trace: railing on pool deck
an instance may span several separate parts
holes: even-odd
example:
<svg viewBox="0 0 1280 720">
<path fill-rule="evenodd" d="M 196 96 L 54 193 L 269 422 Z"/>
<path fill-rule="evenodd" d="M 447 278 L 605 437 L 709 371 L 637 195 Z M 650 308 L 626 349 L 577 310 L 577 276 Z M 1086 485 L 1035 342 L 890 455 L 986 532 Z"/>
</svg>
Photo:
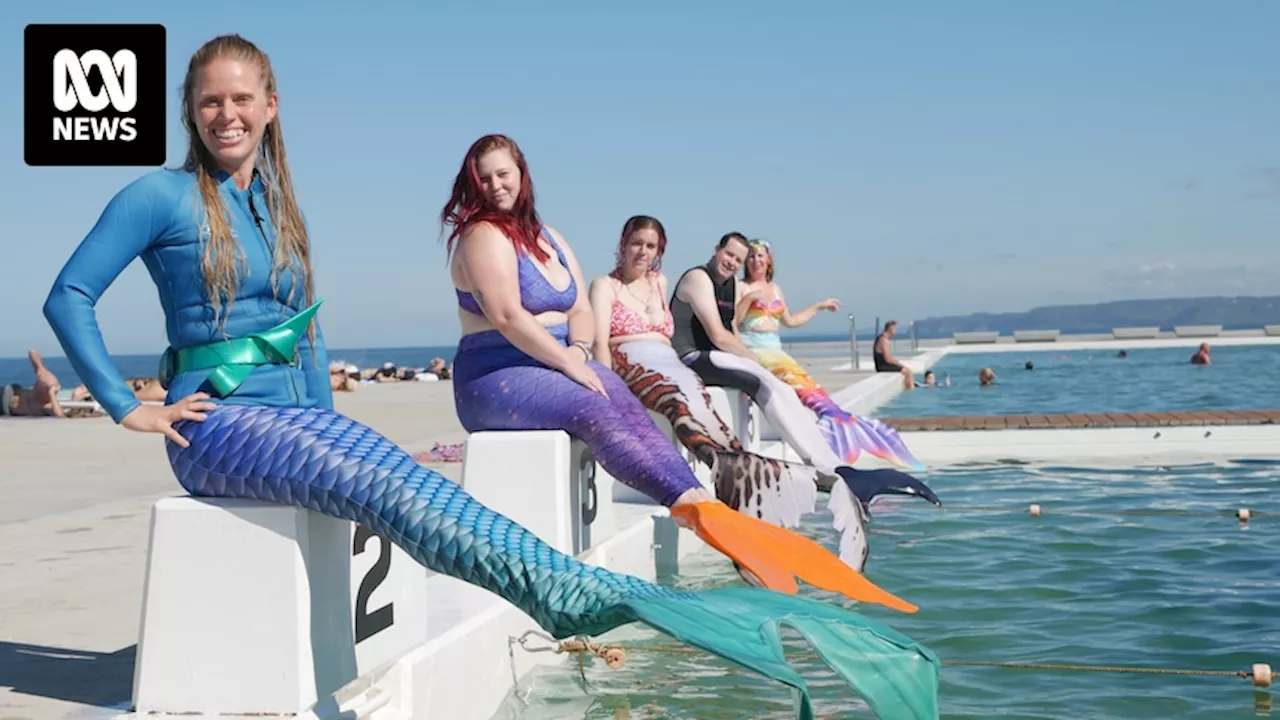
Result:
<svg viewBox="0 0 1280 720">
<path fill-rule="evenodd" d="M 511 658 L 508 674 L 492 669 L 508 658 L 507 638 L 537 627 L 527 616 L 488 593 L 424 569 L 397 546 L 352 523 L 300 508 L 263 501 L 186 497 L 165 498 L 153 505 L 133 691 L 133 714 L 288 715 L 311 717 L 488 717 L 481 708 L 496 708 L 526 661 Z M 460 485 L 482 502 L 518 522 L 561 551 L 610 568 L 652 578 L 659 563 L 672 562 L 678 531 L 656 526 L 665 509 L 614 480 L 600 468 L 584 444 L 561 431 L 474 432 L 468 438 Z M 713 402 L 749 450 L 758 447 L 759 435 L 748 398 L 737 391 L 709 387 Z M 456 614 L 446 631 L 427 632 L 431 604 L 461 605 L 441 611 Z M 677 444 L 704 486 L 711 487 L 710 472 Z M 662 415 L 649 413 L 675 444 L 674 430 Z M 630 502 L 630 530 L 612 516 Z M 605 531 L 628 541 L 611 550 Z"/>
</svg>

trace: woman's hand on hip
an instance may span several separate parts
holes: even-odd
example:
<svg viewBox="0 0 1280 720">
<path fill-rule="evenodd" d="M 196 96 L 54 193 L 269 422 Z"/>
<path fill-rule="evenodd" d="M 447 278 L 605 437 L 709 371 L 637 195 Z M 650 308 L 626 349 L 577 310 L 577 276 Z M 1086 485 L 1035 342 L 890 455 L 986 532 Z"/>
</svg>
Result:
<svg viewBox="0 0 1280 720">
<path fill-rule="evenodd" d="M 150 432 L 163 434 L 182 448 L 189 447 L 189 442 L 173 428 L 173 424 L 183 420 L 203 421 L 207 416 L 205 412 L 216 408 L 216 404 L 206 401 L 210 397 L 207 393 L 199 392 L 187 396 L 171 404 L 162 406 L 140 405 L 123 417 L 120 424 L 127 429 L 139 432 Z"/>
</svg>

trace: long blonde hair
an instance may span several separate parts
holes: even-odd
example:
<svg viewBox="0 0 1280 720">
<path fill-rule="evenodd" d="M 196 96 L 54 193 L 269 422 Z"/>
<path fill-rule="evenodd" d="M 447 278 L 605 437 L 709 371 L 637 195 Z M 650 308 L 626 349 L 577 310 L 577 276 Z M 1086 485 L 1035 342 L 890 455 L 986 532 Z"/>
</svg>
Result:
<svg viewBox="0 0 1280 720">
<path fill-rule="evenodd" d="M 214 174 L 218 168 L 201 140 L 195 116 L 193 92 L 200 71 L 214 60 L 225 58 L 254 64 L 258 67 L 268 98 L 277 91 L 277 84 L 268 56 L 251 42 L 237 35 L 223 35 L 206 42 L 191 57 L 182 87 L 182 122 L 190 140 L 183 168 L 196 174 L 204 208 L 207 233 L 202 268 L 206 293 L 212 304 L 220 331 L 224 328 L 226 317 L 234 303 L 240 272 L 244 270 L 243 253 L 232 235 Z M 306 306 L 314 302 L 309 237 L 295 196 L 278 114 L 265 128 L 255 164 L 266 188 L 269 220 L 276 228 L 276 246 L 271 275 L 272 292 L 278 297 L 280 271 L 287 271 L 302 282 Z M 292 302 L 298 282 L 290 286 L 288 302 Z M 313 322 L 307 333 L 314 342 Z"/>
</svg>

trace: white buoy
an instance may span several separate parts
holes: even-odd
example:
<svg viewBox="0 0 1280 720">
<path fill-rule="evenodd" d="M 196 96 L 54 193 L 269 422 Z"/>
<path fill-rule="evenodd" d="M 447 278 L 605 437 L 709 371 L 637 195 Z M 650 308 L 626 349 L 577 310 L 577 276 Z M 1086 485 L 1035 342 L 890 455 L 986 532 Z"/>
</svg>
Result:
<svg viewBox="0 0 1280 720">
<path fill-rule="evenodd" d="M 606 650 L 604 654 L 604 659 L 608 667 L 612 669 L 616 669 L 623 666 L 626 661 L 626 654 L 624 649 L 615 647 Z"/>
<path fill-rule="evenodd" d="M 1247 522 L 1250 518 L 1250 511 L 1246 508 L 1240 508 L 1237 512 L 1237 518 L 1242 522 Z"/>
<path fill-rule="evenodd" d="M 1034 517 L 1039 517 L 1042 513 L 1040 504 L 1032 504 L 1029 508 L 1030 515 Z"/>
<path fill-rule="evenodd" d="M 1252 679 L 1253 685 L 1260 687 L 1269 687 L 1273 678 L 1271 667 L 1265 663 L 1256 663 L 1252 665 Z"/>
</svg>

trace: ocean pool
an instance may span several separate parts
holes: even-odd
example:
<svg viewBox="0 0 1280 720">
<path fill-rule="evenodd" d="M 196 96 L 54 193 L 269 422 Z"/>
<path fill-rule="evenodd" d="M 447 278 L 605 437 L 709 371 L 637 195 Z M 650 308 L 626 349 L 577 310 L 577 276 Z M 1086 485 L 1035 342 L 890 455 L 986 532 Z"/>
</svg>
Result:
<svg viewBox="0 0 1280 720">
<path fill-rule="evenodd" d="M 903 631 L 948 660 L 1107 665 L 1212 670 L 1247 670 L 1254 661 L 1280 666 L 1280 625 L 1275 612 L 1280 596 L 1280 504 L 1273 493 L 1280 463 L 1240 461 L 1226 464 L 1136 468 L 1084 468 L 1025 465 L 959 466 L 921 474 L 942 498 L 946 508 L 898 499 L 875 507 L 867 574 L 879 585 L 921 606 L 917 615 L 904 615 L 874 605 L 858 610 Z M 624 668 L 610 670 L 599 660 L 587 660 L 582 672 L 572 657 L 530 673 L 494 718 L 498 720 L 685 718 L 702 720 L 794 717 L 787 689 L 635 623 L 594 640 L 663 650 L 633 650 Z M 942 718 L 1080 718 L 1226 720 L 1269 715 L 1274 688 L 1263 690 L 1238 677 L 1152 675 L 943 666 L 940 698 Z M 874 718 L 868 708 L 819 661 L 791 659 L 811 687 L 819 718 Z M 693 589 L 742 584 L 726 559 L 704 550 L 663 583 Z M 809 517 L 801 531 L 832 548 L 836 538 L 826 511 Z M 1256 517 L 1244 526 L 1233 517 L 1236 507 L 1249 507 Z M 836 596 L 802 585 L 801 593 L 830 601 Z M 787 651 L 807 653 L 808 647 L 793 637 Z M 1026 513 L 1032 502 L 1045 508 L 1041 518 Z"/>
<path fill-rule="evenodd" d="M 976 415 L 1280 409 L 1280 345 L 1244 345 L 1212 347 L 1210 366 L 1194 366 L 1188 362 L 1195 348 L 1127 349 L 1127 358 L 1116 357 L 1119 345 L 1115 349 L 1089 350 L 1040 350 L 1028 352 L 964 353 L 947 354 L 932 367 L 939 380 L 950 376 L 950 387 L 920 388 L 902 393 L 877 408 L 873 414 L 880 417 L 907 417 Z M 995 370 L 996 384 L 984 388 L 978 384 L 978 371 L 986 366 Z M 1028 360 L 1034 364 L 1034 370 L 1023 369 Z"/>
</svg>

